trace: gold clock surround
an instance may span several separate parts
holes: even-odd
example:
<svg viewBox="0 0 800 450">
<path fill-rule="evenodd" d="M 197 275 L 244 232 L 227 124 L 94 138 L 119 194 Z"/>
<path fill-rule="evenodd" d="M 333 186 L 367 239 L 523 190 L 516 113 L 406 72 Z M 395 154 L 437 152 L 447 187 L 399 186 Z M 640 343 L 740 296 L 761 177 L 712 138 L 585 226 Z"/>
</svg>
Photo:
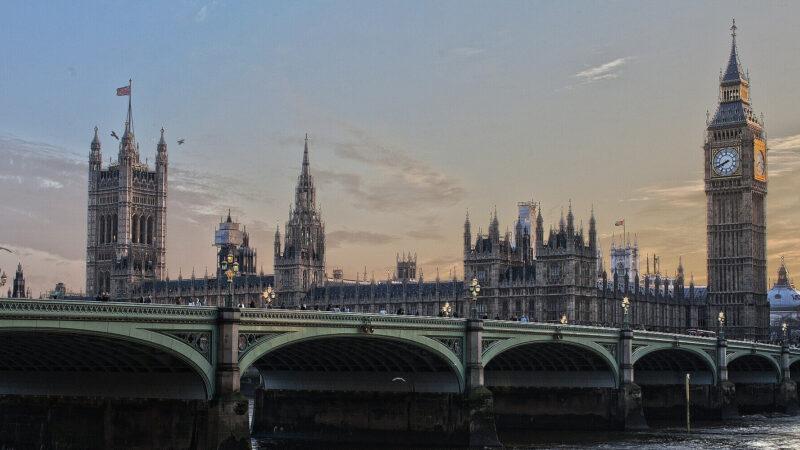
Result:
<svg viewBox="0 0 800 450">
<path fill-rule="evenodd" d="M 754 151 L 753 156 L 753 173 L 755 179 L 761 181 L 766 182 L 767 173 L 766 164 L 766 144 L 764 140 L 755 139 L 753 147 Z M 759 156 L 763 159 L 764 168 L 762 174 L 759 174 L 756 166 Z"/>
</svg>

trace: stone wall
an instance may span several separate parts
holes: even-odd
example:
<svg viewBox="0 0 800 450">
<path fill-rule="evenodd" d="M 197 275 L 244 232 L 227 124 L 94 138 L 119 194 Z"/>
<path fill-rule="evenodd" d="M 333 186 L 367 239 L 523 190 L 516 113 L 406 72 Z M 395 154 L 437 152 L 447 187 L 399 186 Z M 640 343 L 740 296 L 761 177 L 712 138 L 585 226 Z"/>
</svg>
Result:
<svg viewBox="0 0 800 450">
<path fill-rule="evenodd" d="M 469 438 L 469 408 L 467 399 L 462 394 L 430 393 L 300 391 L 286 391 L 257 389 L 256 394 L 252 430 L 254 436 L 269 436 L 280 439 L 301 438 L 308 441 L 329 442 L 387 443 L 387 431 L 393 441 L 414 445 L 466 445 Z"/>
<path fill-rule="evenodd" d="M 195 400 L 122 400 L 20 396 L 0 396 L 0 448 L 117 449 L 141 450 L 150 449 L 207 448 L 205 433 L 208 415 L 208 402 Z"/>
</svg>

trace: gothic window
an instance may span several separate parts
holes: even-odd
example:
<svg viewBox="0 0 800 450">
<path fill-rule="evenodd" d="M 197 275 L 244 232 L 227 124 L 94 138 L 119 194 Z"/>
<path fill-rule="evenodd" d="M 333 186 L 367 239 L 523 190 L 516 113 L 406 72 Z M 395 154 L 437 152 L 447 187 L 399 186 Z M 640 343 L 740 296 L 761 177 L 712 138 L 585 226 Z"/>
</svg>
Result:
<svg viewBox="0 0 800 450">
<path fill-rule="evenodd" d="M 105 242 L 108 243 L 112 241 L 112 232 L 113 226 L 109 226 L 109 225 L 113 225 L 113 222 L 109 224 L 109 220 L 110 216 L 107 216 L 107 218 L 105 230 Z"/>
<path fill-rule="evenodd" d="M 549 281 L 552 282 L 556 282 L 559 280 L 560 276 L 560 268 L 558 264 L 553 264 L 550 266 L 549 275 Z"/>
<path fill-rule="evenodd" d="M 118 222 L 117 214 L 114 214 L 113 217 L 111 233 L 111 242 L 117 242 L 117 238 Z"/>
<path fill-rule="evenodd" d="M 135 215 L 133 215 L 131 221 L 131 242 L 133 243 L 137 243 L 138 233 L 138 217 Z"/>
<path fill-rule="evenodd" d="M 153 217 L 149 216 L 147 220 L 147 244 L 152 244 L 153 242 Z"/>
<path fill-rule="evenodd" d="M 144 244 L 147 242 L 146 231 L 147 233 L 147 220 L 145 217 L 141 216 L 139 219 L 139 225 L 138 223 L 139 229 L 139 240 L 138 238 L 139 243 Z"/>
<path fill-rule="evenodd" d="M 105 217 L 101 215 L 99 222 L 98 234 L 99 236 L 99 243 L 101 244 L 105 243 Z"/>
</svg>

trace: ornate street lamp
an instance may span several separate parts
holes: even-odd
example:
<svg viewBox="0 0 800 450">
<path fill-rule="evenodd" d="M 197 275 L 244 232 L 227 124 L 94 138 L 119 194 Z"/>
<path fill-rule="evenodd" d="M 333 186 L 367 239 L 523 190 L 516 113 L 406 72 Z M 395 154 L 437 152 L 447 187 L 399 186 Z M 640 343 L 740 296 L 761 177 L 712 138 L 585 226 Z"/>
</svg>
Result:
<svg viewBox="0 0 800 450">
<path fill-rule="evenodd" d="M 629 310 L 631 306 L 631 303 L 628 297 L 624 297 L 621 303 L 621 307 L 623 308 L 623 330 L 629 330 Z"/>
<path fill-rule="evenodd" d="M 269 307 L 276 296 L 276 294 L 274 290 L 270 284 L 267 289 L 262 294 L 265 301 L 265 307 L 269 308 Z"/>
<path fill-rule="evenodd" d="M 477 298 L 480 291 L 481 287 L 477 279 L 474 277 L 469 288 L 469 290 L 473 298 L 471 310 L 471 319 L 477 319 Z"/>
<path fill-rule="evenodd" d="M 4 271 L 1 276 L 0 274 L 0 287 L 2 287 L 6 284 L 7 280 L 7 277 Z"/>
<path fill-rule="evenodd" d="M 725 317 L 725 313 L 721 310 L 718 315 L 719 333 L 719 337 L 723 339 L 724 339 L 724 331 Z"/>
<path fill-rule="evenodd" d="M 233 301 L 233 282 L 234 278 L 239 272 L 239 265 L 232 252 L 230 250 L 228 254 L 221 262 L 219 266 L 221 270 L 227 277 L 229 288 L 228 296 L 226 299 L 225 306 L 231 308 Z"/>
<path fill-rule="evenodd" d="M 449 302 L 447 302 L 442 306 L 441 311 L 444 317 L 449 317 L 451 313 L 452 309 L 451 304 L 450 306 Z"/>
<path fill-rule="evenodd" d="M 782 325 L 783 340 L 783 344 L 784 346 L 788 346 L 787 333 L 787 327 L 788 327 L 786 322 L 783 322 Z"/>
</svg>

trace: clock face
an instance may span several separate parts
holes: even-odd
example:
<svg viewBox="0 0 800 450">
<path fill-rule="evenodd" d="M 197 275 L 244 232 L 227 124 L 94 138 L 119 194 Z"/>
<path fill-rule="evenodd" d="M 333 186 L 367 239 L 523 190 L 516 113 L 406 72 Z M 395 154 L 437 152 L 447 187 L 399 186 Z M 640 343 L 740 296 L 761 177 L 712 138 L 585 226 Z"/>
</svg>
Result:
<svg viewBox="0 0 800 450">
<path fill-rule="evenodd" d="M 720 150 L 714 155 L 712 163 L 715 173 L 722 176 L 732 175 L 737 169 L 739 165 L 739 156 L 737 151 L 732 148 L 725 148 Z"/>
<path fill-rule="evenodd" d="M 755 171 L 757 176 L 762 179 L 765 177 L 765 154 L 761 151 L 755 151 Z"/>
</svg>

